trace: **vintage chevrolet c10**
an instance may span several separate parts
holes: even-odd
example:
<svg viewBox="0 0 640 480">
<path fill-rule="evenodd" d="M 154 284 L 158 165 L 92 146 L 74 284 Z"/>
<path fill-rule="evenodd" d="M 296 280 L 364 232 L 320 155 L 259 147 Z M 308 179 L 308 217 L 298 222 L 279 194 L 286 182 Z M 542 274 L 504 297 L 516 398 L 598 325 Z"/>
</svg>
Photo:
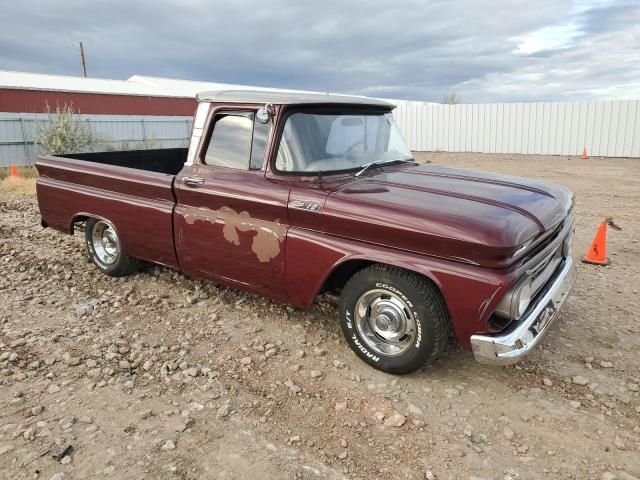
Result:
<svg viewBox="0 0 640 480">
<path fill-rule="evenodd" d="M 569 294 L 576 277 L 571 251 L 574 233 L 573 194 L 557 185 L 521 178 L 471 172 L 415 163 L 392 116 L 393 104 L 371 98 L 334 95 L 253 91 L 220 91 L 199 94 L 189 148 L 44 156 L 38 158 L 37 194 L 43 225 L 72 235 L 76 226 L 83 223 L 87 250 L 97 268 L 108 275 L 121 276 L 131 272 L 145 260 L 305 308 L 323 291 L 340 292 L 339 319 L 348 344 L 361 359 L 379 370 L 395 373 L 412 372 L 442 352 L 452 334 L 463 347 L 471 347 L 478 362 L 502 366 L 517 362 L 541 340 Z"/>
</svg>

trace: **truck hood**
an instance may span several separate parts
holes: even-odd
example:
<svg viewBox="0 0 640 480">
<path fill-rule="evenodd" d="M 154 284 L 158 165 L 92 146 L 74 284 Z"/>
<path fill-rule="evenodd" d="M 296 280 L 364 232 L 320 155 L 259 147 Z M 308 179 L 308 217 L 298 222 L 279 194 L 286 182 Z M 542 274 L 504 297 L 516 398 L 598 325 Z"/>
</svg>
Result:
<svg viewBox="0 0 640 480">
<path fill-rule="evenodd" d="M 370 175 L 343 184 L 328 195 L 323 208 L 323 224 L 327 232 L 358 240 L 496 268 L 508 266 L 518 247 L 559 225 L 571 210 L 573 197 L 570 191 L 558 185 L 523 178 L 473 172 L 428 165 L 389 167 L 373 171 Z"/>
</svg>

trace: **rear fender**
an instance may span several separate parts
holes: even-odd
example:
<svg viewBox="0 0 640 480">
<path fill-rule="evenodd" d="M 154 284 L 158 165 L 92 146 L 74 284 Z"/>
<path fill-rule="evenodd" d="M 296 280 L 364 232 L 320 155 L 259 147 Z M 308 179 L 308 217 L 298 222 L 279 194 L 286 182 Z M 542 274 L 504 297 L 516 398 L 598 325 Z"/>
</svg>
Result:
<svg viewBox="0 0 640 480">
<path fill-rule="evenodd" d="M 174 202 L 163 199 L 151 199 L 57 180 L 52 178 L 40 177 L 37 183 L 38 201 L 43 221 L 53 229 L 69 234 L 73 233 L 75 221 L 91 217 L 105 220 L 112 224 L 117 231 L 124 250 L 133 257 L 165 265 L 174 268 L 178 267 L 174 249 L 172 217 Z"/>
</svg>

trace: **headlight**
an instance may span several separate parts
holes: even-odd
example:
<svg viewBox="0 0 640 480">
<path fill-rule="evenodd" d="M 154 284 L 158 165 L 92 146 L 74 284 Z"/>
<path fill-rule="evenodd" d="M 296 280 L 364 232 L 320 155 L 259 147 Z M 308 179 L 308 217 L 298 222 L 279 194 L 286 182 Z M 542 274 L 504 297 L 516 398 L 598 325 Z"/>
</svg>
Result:
<svg viewBox="0 0 640 480">
<path fill-rule="evenodd" d="M 531 301 L 532 291 L 532 282 L 530 278 L 527 278 L 520 282 L 506 293 L 496 307 L 495 314 L 507 318 L 517 320 L 525 313 Z"/>
<path fill-rule="evenodd" d="M 517 298 L 515 303 L 516 319 L 520 318 L 526 311 L 528 307 L 531 300 L 532 287 L 532 283 L 529 278 L 517 291 Z"/>
<path fill-rule="evenodd" d="M 563 242 L 563 249 L 562 251 L 563 257 L 570 257 L 572 254 L 572 247 L 575 236 L 575 230 L 572 230 L 566 237 Z"/>
</svg>

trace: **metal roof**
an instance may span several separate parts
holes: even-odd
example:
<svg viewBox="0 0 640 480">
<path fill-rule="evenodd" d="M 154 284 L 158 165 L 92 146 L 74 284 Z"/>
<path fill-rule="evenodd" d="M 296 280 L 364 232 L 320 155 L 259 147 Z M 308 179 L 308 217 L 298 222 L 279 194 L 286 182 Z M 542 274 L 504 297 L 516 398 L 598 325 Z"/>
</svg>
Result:
<svg viewBox="0 0 640 480">
<path fill-rule="evenodd" d="M 352 96 L 324 93 L 308 93 L 253 90 L 220 90 L 197 93 L 196 98 L 200 101 L 209 102 L 253 104 L 264 104 L 268 103 L 277 104 L 342 104 L 376 106 L 392 109 L 396 107 L 394 104 L 378 99 L 360 96 Z"/>
<path fill-rule="evenodd" d="M 231 90 L 249 90 L 272 91 L 290 91 L 304 93 L 314 93 L 316 92 L 298 90 L 264 87 L 247 84 L 237 84 L 202 81 L 184 80 L 178 79 L 154 77 L 139 75 L 133 75 L 126 81 L 142 85 L 161 91 L 169 92 L 176 95 L 185 96 L 194 98 L 198 93 L 208 91 Z"/>
<path fill-rule="evenodd" d="M 177 96 L 153 86 L 129 81 L 94 78 L 89 78 L 59 75 L 53 75 L 23 72 L 5 71 L 0 71 L 0 88 L 32 90 L 55 91 L 102 94 L 116 94 L 150 96 Z"/>
<path fill-rule="evenodd" d="M 282 104 L 297 103 L 328 103 L 370 105 L 393 108 L 396 101 L 392 100 L 387 101 L 360 96 L 351 96 L 301 90 L 295 90 L 211 82 L 195 81 L 134 75 L 127 80 L 118 80 L 60 75 L 54 75 L 0 70 L 0 89 L 12 89 L 124 95 L 193 98 L 197 95 L 200 100 L 207 96 L 218 96 L 216 101 L 252 103 L 278 103 Z M 207 101 L 215 101 L 207 97 Z M 241 97 L 241 100 L 233 100 Z"/>
</svg>

